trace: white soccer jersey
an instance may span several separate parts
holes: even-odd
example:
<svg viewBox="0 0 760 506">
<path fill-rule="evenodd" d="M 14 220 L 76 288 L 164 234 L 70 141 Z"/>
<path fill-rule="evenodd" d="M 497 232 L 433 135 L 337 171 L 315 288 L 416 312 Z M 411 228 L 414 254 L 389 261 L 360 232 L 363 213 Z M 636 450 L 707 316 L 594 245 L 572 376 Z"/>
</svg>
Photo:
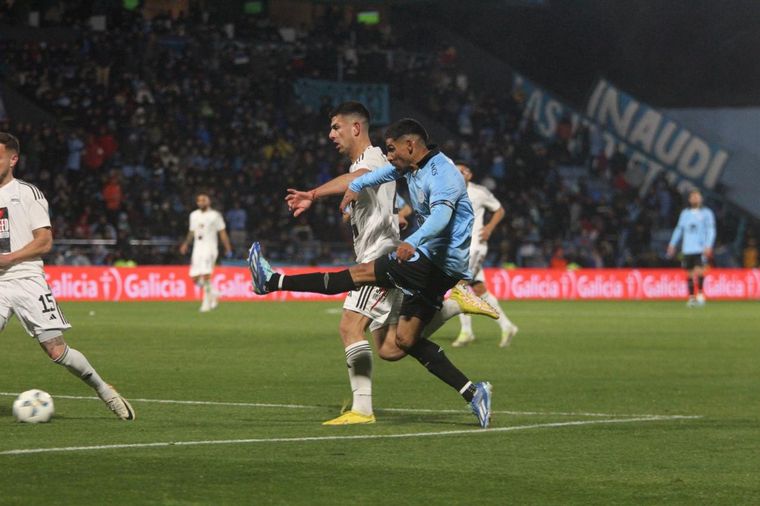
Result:
<svg viewBox="0 0 760 506">
<path fill-rule="evenodd" d="M 501 208 L 501 204 L 487 188 L 481 185 L 472 183 L 468 183 L 467 190 L 468 196 L 472 204 L 474 213 L 474 221 L 472 235 L 472 246 L 483 245 L 487 244 L 480 241 L 480 235 L 484 225 L 484 220 L 485 210 L 493 212 Z"/>
<path fill-rule="evenodd" d="M 394 181 L 382 184 L 378 187 L 369 187 L 362 190 L 353 206 L 351 217 L 351 223 L 354 239 L 354 246 L 357 263 L 369 262 L 396 248 L 399 242 L 398 218 L 394 213 L 394 203 L 396 187 Z M 388 164 L 387 160 L 379 147 L 369 146 L 352 164 L 349 169 L 350 174 L 362 168 L 372 171 Z"/>
<path fill-rule="evenodd" d="M 40 228 L 51 226 L 48 210 L 48 203 L 41 191 L 33 185 L 18 179 L 14 179 L 0 189 L 0 254 L 10 253 L 21 249 L 34 239 L 33 231 Z M 14 265 L 7 269 L 0 268 L 0 280 L 18 279 L 44 275 L 42 258 L 37 257 Z"/>
<path fill-rule="evenodd" d="M 218 251 L 218 233 L 226 228 L 224 220 L 221 213 L 213 209 L 209 208 L 205 212 L 198 209 L 192 211 L 189 218 L 189 230 L 194 233 L 193 253 L 212 253 L 216 254 Z"/>
</svg>

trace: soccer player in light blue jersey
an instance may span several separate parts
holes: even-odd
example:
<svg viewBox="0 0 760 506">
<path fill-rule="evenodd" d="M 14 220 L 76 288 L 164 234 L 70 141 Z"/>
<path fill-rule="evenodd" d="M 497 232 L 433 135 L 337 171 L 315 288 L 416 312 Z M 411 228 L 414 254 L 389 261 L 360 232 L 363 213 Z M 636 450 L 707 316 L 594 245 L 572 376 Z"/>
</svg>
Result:
<svg viewBox="0 0 760 506">
<path fill-rule="evenodd" d="M 358 286 L 371 285 L 388 288 L 401 288 L 403 295 L 396 334 L 396 345 L 416 359 L 434 375 L 459 392 L 470 405 L 482 428 L 489 426 L 491 414 L 491 385 L 487 382 L 473 383 L 448 359 L 441 348 L 427 338 L 437 324 L 434 318 L 443 303 L 444 294 L 462 279 L 468 279 L 469 250 L 474 217 L 464 179 L 450 159 L 433 147 L 427 146 L 428 136 L 423 126 L 413 119 L 403 119 L 388 127 L 385 134 L 389 165 L 368 172 L 352 181 L 340 205 L 342 211 L 358 198 L 360 190 L 404 177 L 408 184 L 411 208 L 416 212 L 419 228 L 396 247 L 395 251 L 371 261 L 359 264 L 340 272 L 284 276 L 273 272 L 261 254 L 259 243 L 252 244 L 249 260 L 255 293 L 263 294 L 278 290 L 301 291 L 332 294 L 355 290 Z"/>
<path fill-rule="evenodd" d="M 666 253 L 669 258 L 674 256 L 677 244 L 681 241 L 681 251 L 683 255 L 682 263 L 688 274 L 688 284 L 689 298 L 687 303 L 689 307 L 705 305 L 703 290 L 704 272 L 705 264 L 712 255 L 713 247 L 716 236 L 716 229 L 714 213 L 708 208 L 703 207 L 703 198 L 699 189 L 694 189 L 689 192 L 688 201 L 690 206 L 681 212 L 678 222 L 672 234 Z"/>
</svg>

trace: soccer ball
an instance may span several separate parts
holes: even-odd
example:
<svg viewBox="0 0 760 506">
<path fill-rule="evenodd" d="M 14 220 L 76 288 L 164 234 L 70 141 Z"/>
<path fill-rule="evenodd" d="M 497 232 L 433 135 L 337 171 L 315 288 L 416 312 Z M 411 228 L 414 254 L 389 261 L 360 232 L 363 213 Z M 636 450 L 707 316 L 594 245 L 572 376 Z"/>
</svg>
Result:
<svg viewBox="0 0 760 506">
<path fill-rule="evenodd" d="M 48 422 L 54 414 L 54 405 L 52 397 L 46 392 L 37 389 L 33 389 L 21 393 L 13 403 L 13 414 L 17 421 L 27 423 L 41 423 Z"/>
</svg>

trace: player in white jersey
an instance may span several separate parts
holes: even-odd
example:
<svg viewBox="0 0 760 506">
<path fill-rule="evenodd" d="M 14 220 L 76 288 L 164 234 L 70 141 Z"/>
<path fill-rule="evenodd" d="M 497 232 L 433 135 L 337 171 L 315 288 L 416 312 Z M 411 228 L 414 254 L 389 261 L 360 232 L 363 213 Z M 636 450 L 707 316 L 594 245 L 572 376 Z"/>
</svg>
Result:
<svg viewBox="0 0 760 506">
<path fill-rule="evenodd" d="M 47 200 L 38 188 L 13 176 L 13 170 L 19 160 L 20 148 L 18 140 L 11 134 L 0 132 L 0 332 L 13 315 L 17 316 L 26 332 L 35 339 L 55 363 L 61 365 L 94 389 L 111 411 L 123 420 L 134 420 L 135 413 L 128 401 L 102 379 L 82 353 L 68 346 L 63 337 L 63 332 L 71 327 L 57 303 L 46 281 L 41 256 L 49 252 L 53 243 Z"/>
<path fill-rule="evenodd" d="M 469 260 L 469 268 L 472 275 L 472 279 L 469 284 L 474 293 L 498 310 L 500 316 L 496 321 L 501 330 L 500 347 L 508 346 L 519 328 L 508 319 L 503 311 L 496 297 L 487 290 L 483 269 L 483 264 L 486 258 L 488 250 L 488 240 L 497 224 L 503 219 L 505 212 L 501 204 L 489 190 L 484 186 L 471 182 L 472 172 L 468 166 L 462 163 L 457 163 L 457 167 L 464 177 L 467 184 L 467 193 L 474 209 L 474 220 Z M 470 316 L 466 314 L 460 314 L 461 330 L 457 338 L 452 344 L 455 348 L 465 346 L 475 340 Z M 485 210 L 492 213 L 488 223 L 484 224 Z"/>
<path fill-rule="evenodd" d="M 324 425 L 340 425 L 374 423 L 372 400 L 372 349 L 364 334 L 368 327 L 374 338 L 378 354 L 383 359 L 393 361 L 403 358 L 407 354 L 396 345 L 396 329 L 403 294 L 397 289 L 368 285 L 349 292 L 344 302 L 339 331 L 345 350 L 349 379 L 353 394 L 351 409 L 335 419 L 326 421 Z M 360 102 L 346 102 L 336 107 L 330 114 L 330 138 L 339 152 L 352 160 L 348 172 L 310 191 L 288 190 L 286 201 L 295 218 L 308 209 L 318 198 L 344 194 L 350 182 L 361 175 L 387 165 L 387 161 L 380 148 L 372 146 L 369 136 L 369 112 Z M 370 262 L 395 250 L 400 242 L 398 217 L 394 210 L 396 189 L 394 181 L 374 187 L 369 187 L 361 191 L 351 209 L 350 219 L 357 262 Z M 459 292 L 453 300 L 448 300 L 430 327 L 431 333 L 446 320 L 465 310 L 472 310 Z"/>
<path fill-rule="evenodd" d="M 193 246 L 189 275 L 202 290 L 202 302 L 200 312 L 206 312 L 218 307 L 218 295 L 212 288 L 211 277 L 218 255 L 218 239 L 221 238 L 225 251 L 226 256 L 231 256 L 232 250 L 222 214 L 210 207 L 211 201 L 209 195 L 205 192 L 199 192 L 196 198 L 197 209 L 190 213 L 189 220 L 189 228 L 186 238 L 180 246 L 180 253 L 186 254 L 192 242 Z"/>
</svg>

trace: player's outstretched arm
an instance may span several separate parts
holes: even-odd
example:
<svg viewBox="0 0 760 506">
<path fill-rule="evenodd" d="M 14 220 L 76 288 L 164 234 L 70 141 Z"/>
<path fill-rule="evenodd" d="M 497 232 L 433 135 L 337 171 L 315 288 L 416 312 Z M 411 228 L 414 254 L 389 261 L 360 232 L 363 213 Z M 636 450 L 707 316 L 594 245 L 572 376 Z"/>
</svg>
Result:
<svg viewBox="0 0 760 506">
<path fill-rule="evenodd" d="M 366 187 L 377 186 L 384 183 L 396 180 L 404 174 L 396 170 L 393 165 L 389 164 L 372 171 L 368 172 L 353 180 L 349 185 L 339 206 L 340 212 L 346 212 L 347 205 L 355 201 L 360 191 Z"/>
<path fill-rule="evenodd" d="M 309 191 L 301 191 L 291 188 L 287 189 L 288 194 L 285 198 L 289 209 L 295 218 L 310 208 L 313 202 L 320 198 L 330 196 L 343 194 L 347 190 L 350 183 L 355 179 L 370 171 L 362 168 L 350 173 L 343 174 L 338 176 L 318 187 Z"/>
</svg>

